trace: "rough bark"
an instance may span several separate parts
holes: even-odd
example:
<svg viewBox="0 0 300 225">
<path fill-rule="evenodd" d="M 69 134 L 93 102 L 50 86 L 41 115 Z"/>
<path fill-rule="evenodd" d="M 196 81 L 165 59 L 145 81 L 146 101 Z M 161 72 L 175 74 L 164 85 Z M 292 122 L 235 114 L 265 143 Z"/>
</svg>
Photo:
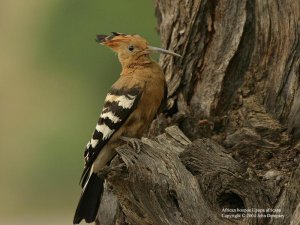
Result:
<svg viewBox="0 0 300 225">
<path fill-rule="evenodd" d="M 153 123 L 148 138 L 141 141 L 142 151 L 138 154 L 126 145 L 118 149 L 119 156 L 107 170 L 108 193 L 114 195 L 114 211 L 109 197 L 99 212 L 100 224 L 127 224 L 134 225 L 155 224 L 282 224 L 300 224 L 300 37 L 300 0 L 220 0 L 156 0 L 156 14 L 163 47 L 183 55 L 181 59 L 168 56 L 161 56 L 160 62 L 165 72 L 168 85 L 168 108 L 167 113 L 158 117 Z M 280 210 L 284 218 L 267 217 L 267 213 L 257 213 L 254 217 L 226 219 L 223 214 L 240 216 L 244 213 L 225 213 L 221 210 L 225 208 Z"/>
</svg>

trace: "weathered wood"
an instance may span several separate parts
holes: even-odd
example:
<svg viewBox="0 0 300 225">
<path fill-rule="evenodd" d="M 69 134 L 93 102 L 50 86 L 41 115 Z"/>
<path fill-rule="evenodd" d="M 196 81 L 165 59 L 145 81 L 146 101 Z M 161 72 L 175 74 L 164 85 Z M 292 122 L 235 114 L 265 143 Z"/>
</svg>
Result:
<svg viewBox="0 0 300 225">
<path fill-rule="evenodd" d="M 175 161 L 176 152 L 180 152 L 184 149 L 177 144 L 174 151 L 156 142 L 144 138 L 141 147 L 141 151 L 139 154 L 133 149 L 124 146 L 118 149 L 118 153 L 126 165 L 126 169 L 119 173 L 108 177 L 109 182 L 115 187 L 114 190 L 119 200 L 123 210 L 131 224 L 189 224 L 181 219 L 181 215 L 178 211 L 176 204 L 178 204 L 176 197 L 178 195 L 182 198 L 187 199 L 186 203 L 194 209 L 197 204 L 193 204 L 191 196 L 182 191 L 177 192 L 179 178 L 183 183 L 180 190 L 186 185 L 191 186 L 191 193 L 195 192 L 196 198 L 198 200 L 199 190 L 196 179 L 193 179 L 191 175 L 181 164 L 179 158 Z M 178 170 L 183 170 L 183 176 L 178 177 Z M 172 140 L 163 140 L 171 144 Z M 193 217 L 188 218 L 194 222 Z M 123 176 L 127 180 L 124 182 Z M 117 185 L 121 183 L 123 185 Z"/>
<path fill-rule="evenodd" d="M 281 213 L 285 215 L 284 221 L 281 221 L 277 219 L 272 219 L 269 223 L 273 225 L 290 224 L 300 224 L 300 207 L 299 209 L 300 201 L 300 165 L 290 178 L 286 188 L 283 191 L 283 192 L 274 208 L 280 209 L 284 212 Z"/>
<path fill-rule="evenodd" d="M 101 202 L 101 204 L 98 212 L 98 216 L 96 220 L 96 225 L 100 225 L 102 224 L 109 225 L 113 225 L 117 224 L 117 220 L 121 218 L 118 217 L 120 217 L 119 213 L 121 213 L 120 211 L 120 207 L 116 196 L 113 194 L 111 189 L 106 182 L 105 185 L 105 190 L 102 197 Z"/>
<path fill-rule="evenodd" d="M 224 148 L 215 142 L 208 139 L 201 139 L 195 141 L 186 151 L 181 154 L 181 158 L 183 163 L 187 168 L 198 180 L 202 193 L 205 193 L 205 199 L 214 210 L 215 215 L 221 215 L 224 208 L 237 209 L 251 208 L 256 209 L 265 209 L 270 207 L 270 203 L 268 197 L 264 192 L 265 191 L 263 186 L 259 181 L 257 176 L 249 169 L 241 165 L 225 152 Z M 260 218 L 254 217 L 242 222 L 249 224 L 266 224 L 267 218 Z M 218 223 L 223 225 L 224 222 Z"/>
<path fill-rule="evenodd" d="M 156 14 L 163 47 L 182 54 L 182 58 L 161 56 L 160 63 L 165 72 L 168 85 L 168 109 L 166 115 L 159 115 L 152 125 L 147 139 L 142 139 L 142 151 L 138 154 L 129 147 L 123 146 L 118 149 L 119 156 L 107 170 L 107 180 L 119 204 L 115 212 L 104 212 L 111 208 L 114 201 L 108 201 L 99 218 L 110 218 L 107 223 L 102 219 L 100 224 L 127 224 L 133 225 L 154 224 L 254 224 L 300 224 L 300 59 L 300 0 L 221 0 L 156 0 Z M 246 208 L 280 210 L 283 218 L 257 216 L 242 219 L 236 218 L 229 219 L 222 217 L 222 208 Z M 181 131 L 172 125 L 180 127 Z"/>
<path fill-rule="evenodd" d="M 278 202 L 285 198 L 290 204 L 285 210 L 285 220 L 284 224 L 289 222 L 294 210 L 299 203 L 299 198 L 290 201 L 288 196 L 284 197 L 292 173 L 300 163 L 299 147 L 300 139 L 300 87 L 299 71 L 300 59 L 300 1 L 291 0 L 255 1 L 203 1 L 157 0 L 156 14 L 158 18 L 158 29 L 162 38 L 163 47 L 177 51 L 185 56 L 180 60 L 174 61 L 165 55 L 161 59 L 161 63 L 166 73 L 170 91 L 169 102 L 174 103 L 172 114 L 186 114 L 177 123 L 186 135 L 193 140 L 200 137 L 207 137 L 216 141 L 225 148 L 227 153 L 247 168 L 251 169 L 259 178 L 269 199 L 270 207 L 278 207 Z M 294 185 L 295 193 L 299 193 L 300 187 Z M 275 219 L 271 223 L 282 224 L 280 220 Z"/>
<path fill-rule="evenodd" d="M 152 224 L 168 224 L 172 225 L 193 224 L 219 224 L 222 222 L 219 210 L 213 211 L 206 203 L 204 199 L 207 194 L 202 192 L 197 179 L 186 168 L 178 156 L 181 152 L 185 158 L 185 149 L 196 149 L 204 148 L 203 151 L 207 151 L 204 146 L 198 145 L 188 145 L 190 141 L 175 127 L 167 129 L 167 133 L 158 137 L 156 141 L 148 139 L 143 139 L 141 143 L 141 152 L 139 153 L 127 146 L 123 146 L 117 149 L 120 156 L 121 160 L 125 162 L 126 167 L 117 167 L 121 170 L 109 173 L 107 180 L 113 187 L 114 194 L 118 197 L 119 202 L 128 222 L 131 224 L 147 225 Z M 215 166 L 211 164 L 212 159 L 211 160 L 201 157 L 200 161 L 208 167 Z M 217 153 L 222 148 L 215 143 Z M 189 165 L 189 169 L 197 170 L 198 166 L 194 167 Z M 230 164 L 236 162 L 230 157 Z M 193 153 L 188 152 L 189 157 L 193 157 Z M 235 224 L 229 220 L 226 224 Z M 195 159 L 198 155 L 195 150 Z M 229 177 L 234 175 L 228 173 Z M 209 177 L 214 179 L 215 177 Z"/>
<path fill-rule="evenodd" d="M 272 207 L 268 188 L 251 169 L 239 163 L 226 153 L 225 149 L 214 141 L 207 139 L 199 139 L 191 143 L 177 127 L 169 127 L 165 134 L 159 136 L 154 140 L 144 138 L 141 142 L 141 152 L 137 153 L 134 149 L 126 145 L 117 149 L 120 158 L 115 160 L 114 165 L 108 170 L 107 179 L 115 196 L 109 202 L 106 195 L 100 212 L 101 224 L 129 224 L 135 225 L 154 224 L 225 224 L 267 224 L 270 218 L 260 218 L 256 217 L 226 220 L 224 215 L 236 215 L 236 213 L 223 213 L 222 209 L 228 208 L 233 209 L 267 209 Z M 275 207 L 283 210 L 282 214 L 291 216 L 273 220 L 269 224 L 287 224 L 292 216 L 291 212 L 295 211 L 296 203 L 300 201 L 299 182 L 299 168 L 292 177 L 281 199 Z M 120 205 L 118 213 L 122 210 L 123 214 L 111 216 L 111 211 L 116 205 L 115 200 L 116 196 Z M 297 210 L 292 218 L 298 218 Z M 107 223 L 108 219 L 114 223 Z M 117 219 L 123 222 L 117 223 Z"/>
<path fill-rule="evenodd" d="M 134 225 L 155 224 L 205 224 L 209 225 L 220 224 L 267 224 L 271 218 L 261 218 L 255 217 L 243 219 L 224 219 L 229 215 L 235 215 L 239 213 L 224 213 L 221 209 L 267 209 L 272 207 L 267 187 L 263 184 L 252 170 L 240 164 L 230 156 L 222 146 L 209 139 L 198 139 L 192 143 L 183 134 L 177 127 L 170 127 L 165 134 L 159 136 L 154 140 L 144 138 L 140 143 L 142 151 L 138 153 L 127 145 L 118 148 L 119 158 L 114 159 L 111 167 L 107 171 L 107 180 L 110 187 L 104 196 L 99 213 L 100 222 L 96 224 L 130 224 Z M 290 210 L 294 211 L 296 205 L 300 200 L 300 167 L 295 172 L 280 199 L 274 208 L 281 209 L 283 215 L 290 215 L 282 219 L 271 220 L 269 224 L 288 224 L 291 219 Z M 298 215 L 296 210 L 293 218 L 297 219 Z M 116 202 L 116 197 L 120 205 Z"/>
</svg>

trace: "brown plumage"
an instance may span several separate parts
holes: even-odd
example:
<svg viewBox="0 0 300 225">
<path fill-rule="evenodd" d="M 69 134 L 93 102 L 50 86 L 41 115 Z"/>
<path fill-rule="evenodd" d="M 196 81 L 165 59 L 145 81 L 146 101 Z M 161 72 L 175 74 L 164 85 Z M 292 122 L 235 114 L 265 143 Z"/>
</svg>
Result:
<svg viewBox="0 0 300 225">
<path fill-rule="evenodd" d="M 103 190 L 103 185 L 104 179 L 98 174 L 111 160 L 116 154 L 115 148 L 123 143 L 124 138 L 140 138 L 148 127 L 161 107 L 167 94 L 165 78 L 162 70 L 158 64 L 150 59 L 150 52 L 159 52 L 179 56 L 178 54 L 162 49 L 154 47 L 148 45 L 147 41 L 138 35 L 129 35 L 113 32 L 111 36 L 103 35 L 97 35 L 97 42 L 112 49 L 113 51 L 117 52 L 119 60 L 122 66 L 122 70 L 120 78 L 113 84 L 105 99 L 104 106 L 92 138 L 87 145 L 84 153 L 85 165 L 81 178 L 81 182 L 83 189 L 81 197 L 76 210 L 73 223 L 78 224 L 83 218 L 88 222 L 93 222 L 99 207 L 101 197 Z"/>
</svg>

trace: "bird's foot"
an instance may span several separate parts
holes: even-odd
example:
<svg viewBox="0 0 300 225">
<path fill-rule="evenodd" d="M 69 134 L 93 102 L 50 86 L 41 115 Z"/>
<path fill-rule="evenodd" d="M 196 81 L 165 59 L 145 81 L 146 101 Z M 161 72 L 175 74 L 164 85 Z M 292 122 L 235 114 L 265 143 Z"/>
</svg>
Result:
<svg viewBox="0 0 300 225">
<path fill-rule="evenodd" d="M 140 140 L 136 138 L 132 138 L 121 136 L 120 139 L 126 142 L 127 142 L 128 146 L 130 146 L 138 153 L 140 153 L 141 149 L 140 143 L 139 142 Z"/>
</svg>

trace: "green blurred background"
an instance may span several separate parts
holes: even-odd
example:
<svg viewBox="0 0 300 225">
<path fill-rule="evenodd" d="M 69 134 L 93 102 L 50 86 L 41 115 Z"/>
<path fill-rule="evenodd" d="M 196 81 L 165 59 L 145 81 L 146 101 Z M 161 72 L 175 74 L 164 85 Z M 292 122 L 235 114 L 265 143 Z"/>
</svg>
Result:
<svg viewBox="0 0 300 225">
<path fill-rule="evenodd" d="M 0 142 L 1 158 L 0 224 L 72 224 L 72 218 L 80 193 L 80 188 L 78 184 L 83 165 L 83 149 L 90 137 L 96 124 L 106 92 L 119 75 L 120 67 L 116 55 L 104 47 L 97 45 L 94 40 L 96 34 L 104 34 L 114 31 L 129 33 L 137 33 L 143 36 L 153 45 L 160 46 L 158 36 L 155 30 L 156 22 L 154 14 L 154 2 L 150 0 L 143 1 L 139 0 L 115 1 L 93 0 L 86 1 L 80 0 L 20 0 L 0 0 L 0 127 Z"/>
</svg>

